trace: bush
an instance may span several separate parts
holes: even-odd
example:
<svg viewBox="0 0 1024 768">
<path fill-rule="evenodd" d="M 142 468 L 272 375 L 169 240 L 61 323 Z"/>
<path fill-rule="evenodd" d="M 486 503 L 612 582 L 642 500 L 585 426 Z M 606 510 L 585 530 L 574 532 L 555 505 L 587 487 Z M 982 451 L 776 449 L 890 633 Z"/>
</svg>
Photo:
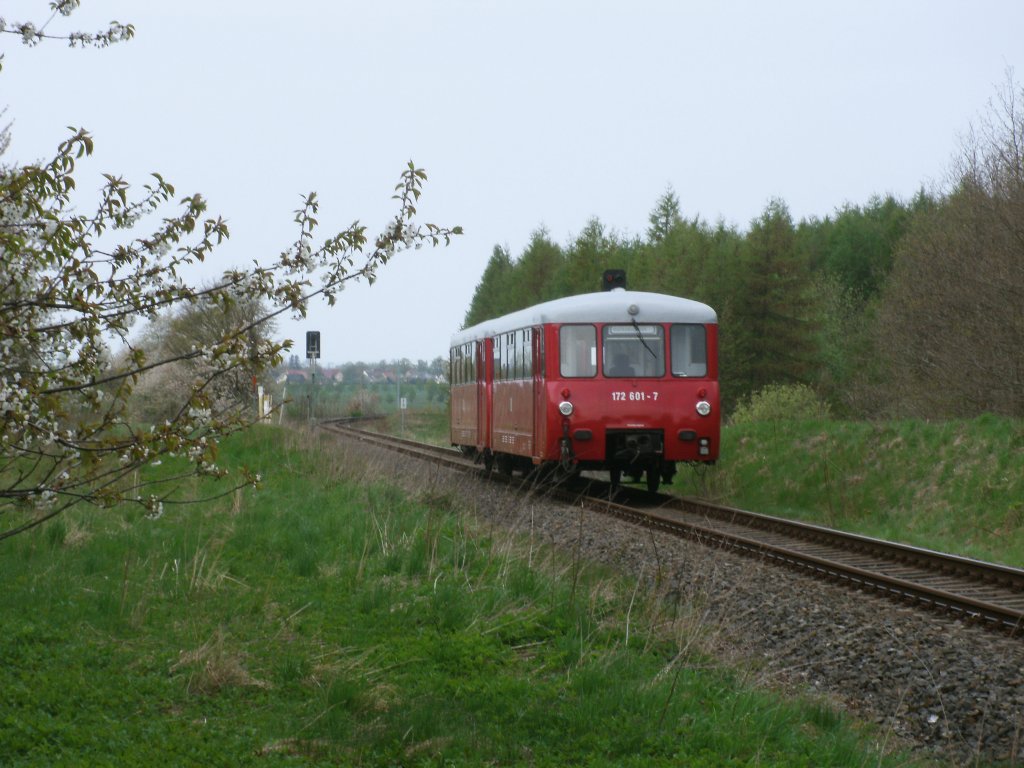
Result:
<svg viewBox="0 0 1024 768">
<path fill-rule="evenodd" d="M 729 425 L 735 425 L 786 420 L 829 419 L 831 414 L 827 403 L 823 401 L 811 387 L 803 384 L 774 384 L 766 386 L 753 394 L 738 406 L 729 419 Z"/>
</svg>

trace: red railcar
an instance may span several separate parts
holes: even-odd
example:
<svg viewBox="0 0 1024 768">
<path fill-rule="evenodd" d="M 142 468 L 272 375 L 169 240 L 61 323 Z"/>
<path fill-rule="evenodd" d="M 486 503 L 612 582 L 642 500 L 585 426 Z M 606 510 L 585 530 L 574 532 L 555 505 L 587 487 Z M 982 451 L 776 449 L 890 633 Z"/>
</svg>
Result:
<svg viewBox="0 0 1024 768">
<path fill-rule="evenodd" d="M 681 297 L 617 289 L 550 301 L 470 327 L 451 337 L 451 443 L 504 471 L 529 470 L 543 465 L 558 466 L 564 471 L 606 470 L 617 485 L 622 473 L 645 479 L 652 492 L 674 475 L 677 462 L 714 462 L 718 456 L 720 431 L 716 312 L 707 305 Z"/>
</svg>

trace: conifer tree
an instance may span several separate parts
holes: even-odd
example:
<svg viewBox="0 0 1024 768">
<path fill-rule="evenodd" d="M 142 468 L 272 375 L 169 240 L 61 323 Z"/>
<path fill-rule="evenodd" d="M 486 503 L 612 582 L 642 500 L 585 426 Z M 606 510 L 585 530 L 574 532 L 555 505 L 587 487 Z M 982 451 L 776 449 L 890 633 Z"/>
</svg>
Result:
<svg viewBox="0 0 1024 768">
<path fill-rule="evenodd" d="M 796 256 L 794 226 L 788 208 L 781 200 L 773 199 L 767 205 L 762 215 L 752 223 L 748 236 L 743 266 L 730 302 L 729 325 L 723 329 L 723 379 L 729 380 L 732 397 L 743 397 L 768 384 L 777 383 L 812 383 L 816 352 L 811 323 L 813 312 L 811 301 L 809 272 Z"/>
<path fill-rule="evenodd" d="M 508 295 L 512 287 L 513 265 L 507 248 L 496 245 L 473 295 L 470 306 L 464 320 L 464 327 L 475 325 L 485 320 L 504 314 L 511 305 Z"/>
</svg>

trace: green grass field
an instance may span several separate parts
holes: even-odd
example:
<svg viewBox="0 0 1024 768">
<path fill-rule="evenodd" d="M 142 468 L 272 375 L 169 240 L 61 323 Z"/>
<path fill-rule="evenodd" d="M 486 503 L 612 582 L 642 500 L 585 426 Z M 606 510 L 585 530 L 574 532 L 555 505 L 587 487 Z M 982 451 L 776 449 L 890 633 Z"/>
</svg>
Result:
<svg viewBox="0 0 1024 768">
<path fill-rule="evenodd" d="M 845 717 L 823 704 L 750 688 L 741 675 L 699 652 L 701 628 L 686 609 L 645 602 L 632 582 L 556 553 L 539 554 L 510 538 L 477 528 L 450 493 L 407 497 L 391 486 L 360 481 L 375 470 L 301 433 L 267 428 L 234 438 L 222 448 L 221 463 L 258 467 L 266 484 L 210 505 L 174 507 L 156 521 L 132 511 L 79 511 L 0 545 L 0 691 L 0 766 L 153 765 L 324 765 L 853 766 L 906 765 L 899 756 L 879 756 L 877 746 L 888 734 L 857 732 Z"/>
<path fill-rule="evenodd" d="M 708 478 L 707 492 L 726 503 L 767 514 L 803 519 L 886 539 L 1024 567 L 1024 421 L 986 416 L 971 420 L 929 423 L 917 421 L 878 423 L 826 421 L 784 421 L 750 424 L 724 429 L 721 462 Z"/>
</svg>

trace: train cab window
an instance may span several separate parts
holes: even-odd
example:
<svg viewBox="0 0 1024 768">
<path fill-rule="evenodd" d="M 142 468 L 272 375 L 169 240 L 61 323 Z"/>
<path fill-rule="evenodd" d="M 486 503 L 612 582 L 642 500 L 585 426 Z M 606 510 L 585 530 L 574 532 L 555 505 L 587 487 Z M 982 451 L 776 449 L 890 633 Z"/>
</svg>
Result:
<svg viewBox="0 0 1024 768">
<path fill-rule="evenodd" d="M 643 324 L 631 325 L 605 325 L 602 332 L 602 350 L 603 372 L 606 377 L 621 378 L 652 378 L 664 376 L 665 371 L 665 353 L 664 328 L 659 325 Z"/>
<path fill-rule="evenodd" d="M 671 368 L 673 376 L 686 377 L 703 377 L 707 375 L 707 352 L 706 331 L 703 325 L 687 324 L 678 324 L 671 327 Z"/>
<path fill-rule="evenodd" d="M 559 335 L 560 359 L 560 372 L 563 377 L 594 377 L 597 372 L 597 341 L 596 328 L 591 325 L 565 325 L 560 328 Z"/>
</svg>

